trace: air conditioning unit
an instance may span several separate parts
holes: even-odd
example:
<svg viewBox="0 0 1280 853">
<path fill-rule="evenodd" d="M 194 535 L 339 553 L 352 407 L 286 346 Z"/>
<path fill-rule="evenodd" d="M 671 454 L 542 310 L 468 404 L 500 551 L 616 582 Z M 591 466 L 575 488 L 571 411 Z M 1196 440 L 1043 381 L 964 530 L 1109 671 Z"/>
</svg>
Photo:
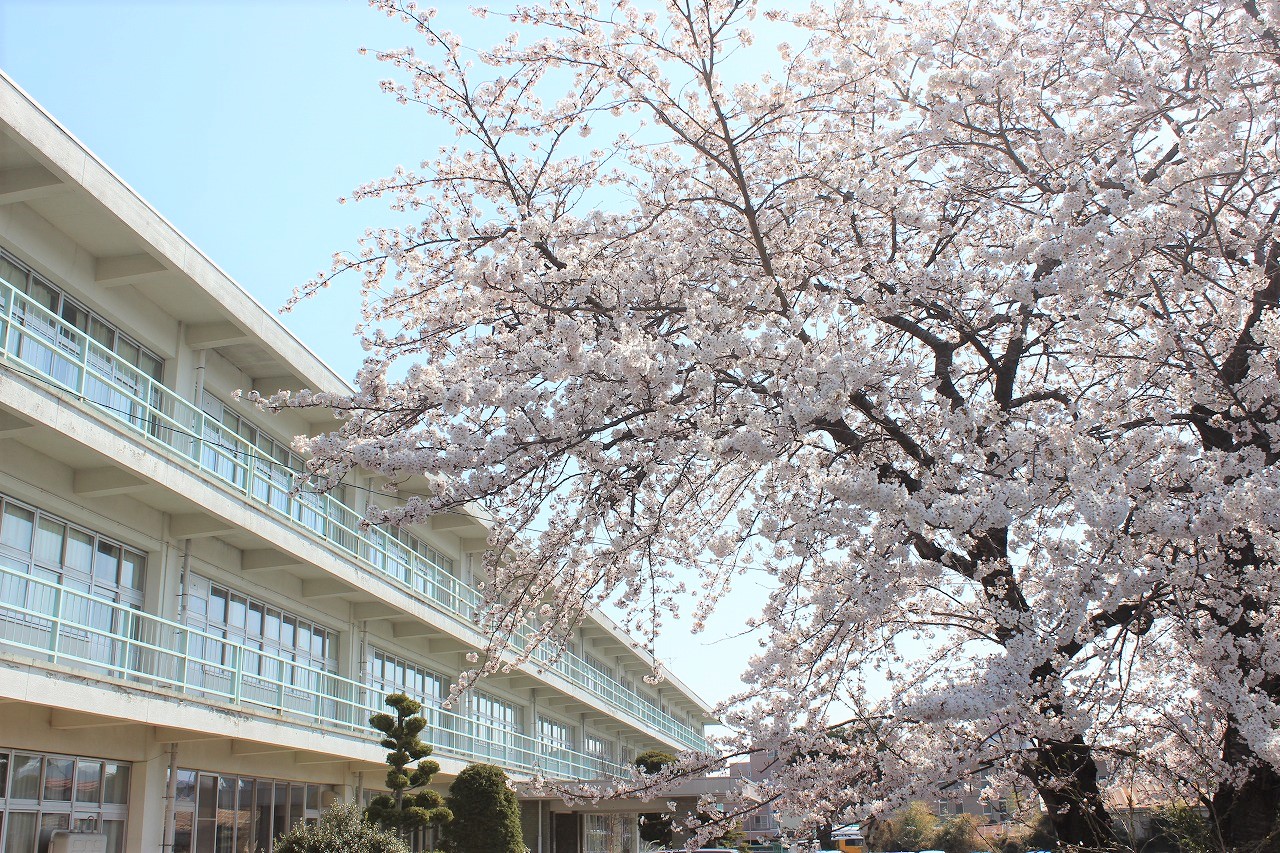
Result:
<svg viewBox="0 0 1280 853">
<path fill-rule="evenodd" d="M 40 853 L 107 853 L 107 837 L 104 833 L 94 832 L 73 832 L 66 830 L 44 830 L 41 834 L 39 848 Z"/>
</svg>

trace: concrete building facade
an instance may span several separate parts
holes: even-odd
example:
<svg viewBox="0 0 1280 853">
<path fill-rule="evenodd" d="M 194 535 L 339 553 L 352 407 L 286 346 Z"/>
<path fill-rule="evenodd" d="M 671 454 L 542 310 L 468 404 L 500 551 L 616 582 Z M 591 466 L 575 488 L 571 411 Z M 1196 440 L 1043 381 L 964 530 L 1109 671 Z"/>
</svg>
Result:
<svg viewBox="0 0 1280 853">
<path fill-rule="evenodd" d="M 327 495 L 290 493 L 300 461 L 288 448 L 292 435 L 321 432 L 333 423 L 320 411 L 267 417 L 238 401 L 236 391 L 345 390 L 344 382 L 8 78 L 0 74 L 0 853 L 36 853 L 43 830 L 94 830 L 105 835 L 110 853 L 253 853 L 297 820 L 313 820 L 326 805 L 378 788 L 385 769 L 366 722 L 388 692 L 407 692 L 423 702 L 443 788 L 469 762 L 498 763 L 513 777 L 598 778 L 646 749 L 702 748 L 709 707 L 677 679 L 646 686 L 652 662 L 603 615 L 587 621 L 562 659 L 540 657 L 504 676 L 484 680 L 453 707 L 444 707 L 447 687 L 482 641 L 470 622 L 486 528 L 477 517 L 457 513 L 405 530 L 360 529 L 359 520 L 382 483 L 366 477 Z M 634 823 L 613 813 L 581 813 L 545 798 L 524 803 L 526 842 L 537 853 L 635 852 Z M 427 491 L 426 481 L 401 484 L 400 492 Z"/>
</svg>

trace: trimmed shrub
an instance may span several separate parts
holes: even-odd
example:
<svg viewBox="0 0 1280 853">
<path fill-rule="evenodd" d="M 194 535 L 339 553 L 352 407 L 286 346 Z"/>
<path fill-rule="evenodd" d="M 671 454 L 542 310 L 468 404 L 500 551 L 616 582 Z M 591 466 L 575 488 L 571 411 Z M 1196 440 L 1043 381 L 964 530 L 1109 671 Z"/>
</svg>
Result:
<svg viewBox="0 0 1280 853">
<path fill-rule="evenodd" d="M 508 787 L 506 774 L 500 767 L 486 764 L 473 764 L 464 769 L 456 778 L 450 787 L 446 802 L 454 819 L 444 827 L 444 846 L 448 853 L 525 853 L 520 820 L 520 808 L 514 792 Z"/>
</svg>

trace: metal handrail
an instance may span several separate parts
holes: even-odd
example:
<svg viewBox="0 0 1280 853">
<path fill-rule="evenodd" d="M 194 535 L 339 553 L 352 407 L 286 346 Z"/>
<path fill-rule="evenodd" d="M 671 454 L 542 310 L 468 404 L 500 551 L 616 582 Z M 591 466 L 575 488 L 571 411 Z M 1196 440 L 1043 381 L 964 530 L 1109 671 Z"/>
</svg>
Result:
<svg viewBox="0 0 1280 853">
<path fill-rule="evenodd" d="M 167 448 L 196 469 L 280 517 L 287 518 L 306 535 L 373 570 L 411 596 L 472 627 L 472 618 L 483 601 L 482 594 L 424 556 L 429 547 L 407 532 L 394 537 L 376 528 L 360 529 L 361 514 L 330 494 L 313 492 L 305 483 L 296 489 L 294 472 L 284 464 L 266 459 L 256 447 L 153 378 L 134 367 L 0 278 L 0 354 L 40 373 L 46 380 L 75 394 L 136 435 Z M 708 748 L 702 736 L 630 690 L 591 675 L 591 668 L 571 650 L 558 657 L 540 648 L 534 657 L 583 689 L 694 750 Z M 513 647 L 526 647 L 532 630 L 523 624 L 513 639 Z"/>
<path fill-rule="evenodd" d="M 0 649 L 16 651 L 35 660 L 90 670 L 98 675 L 177 692 L 187 697 L 230 704 L 284 717 L 304 725 L 373 735 L 367 722 L 372 714 L 384 711 L 387 692 L 330 672 L 248 647 L 211 632 L 168 620 L 0 565 Z M 422 714 L 428 722 L 421 736 L 441 755 L 496 763 L 513 770 L 569 779 L 594 778 L 624 772 L 621 766 L 604 758 L 540 742 L 526 734 L 502 729 L 440 707 L 424 704 Z"/>
</svg>

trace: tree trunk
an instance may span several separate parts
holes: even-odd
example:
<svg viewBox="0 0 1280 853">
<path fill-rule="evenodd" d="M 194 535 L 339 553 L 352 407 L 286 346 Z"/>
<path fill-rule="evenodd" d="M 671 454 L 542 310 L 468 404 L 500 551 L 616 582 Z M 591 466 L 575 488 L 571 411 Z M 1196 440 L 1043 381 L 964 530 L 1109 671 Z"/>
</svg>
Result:
<svg viewBox="0 0 1280 853">
<path fill-rule="evenodd" d="M 1224 845 L 1228 850 L 1244 853 L 1280 853 L 1280 775 L 1271 764 L 1258 759 L 1233 722 L 1227 726 L 1224 736 L 1223 757 L 1228 766 L 1249 768 L 1248 776 L 1235 786 L 1223 781 L 1214 793 L 1212 804 L 1213 817 Z"/>
<path fill-rule="evenodd" d="M 1229 716 L 1222 738 L 1222 757 L 1225 765 L 1246 775 L 1234 783 L 1230 778 L 1221 781 L 1213 796 L 1211 816 L 1225 849 L 1242 853 L 1280 853 L 1280 774 L 1271 763 L 1257 755 L 1240 730 L 1240 720 Z M 1260 625 L 1268 625 L 1276 607 L 1269 597 L 1248 586 L 1246 579 L 1253 575 L 1265 577 L 1275 571 L 1247 531 L 1239 531 L 1238 541 L 1232 542 L 1227 561 L 1241 585 L 1241 598 L 1214 602 L 1208 610 L 1213 621 L 1224 629 L 1239 651 L 1234 663 L 1246 683 L 1253 682 L 1252 690 L 1272 701 L 1280 700 L 1280 679 L 1265 659 L 1260 659 L 1255 649 L 1266 646 Z"/>
<path fill-rule="evenodd" d="M 1068 742 L 1046 742 L 1036 749 L 1034 758 L 1029 760 L 1025 773 L 1033 782 L 1045 805 L 1048 817 L 1061 845 L 1084 850 L 1100 850 L 1115 849 L 1118 840 L 1098 785 L 1098 769 L 1089 747 L 1079 735 Z"/>
</svg>

